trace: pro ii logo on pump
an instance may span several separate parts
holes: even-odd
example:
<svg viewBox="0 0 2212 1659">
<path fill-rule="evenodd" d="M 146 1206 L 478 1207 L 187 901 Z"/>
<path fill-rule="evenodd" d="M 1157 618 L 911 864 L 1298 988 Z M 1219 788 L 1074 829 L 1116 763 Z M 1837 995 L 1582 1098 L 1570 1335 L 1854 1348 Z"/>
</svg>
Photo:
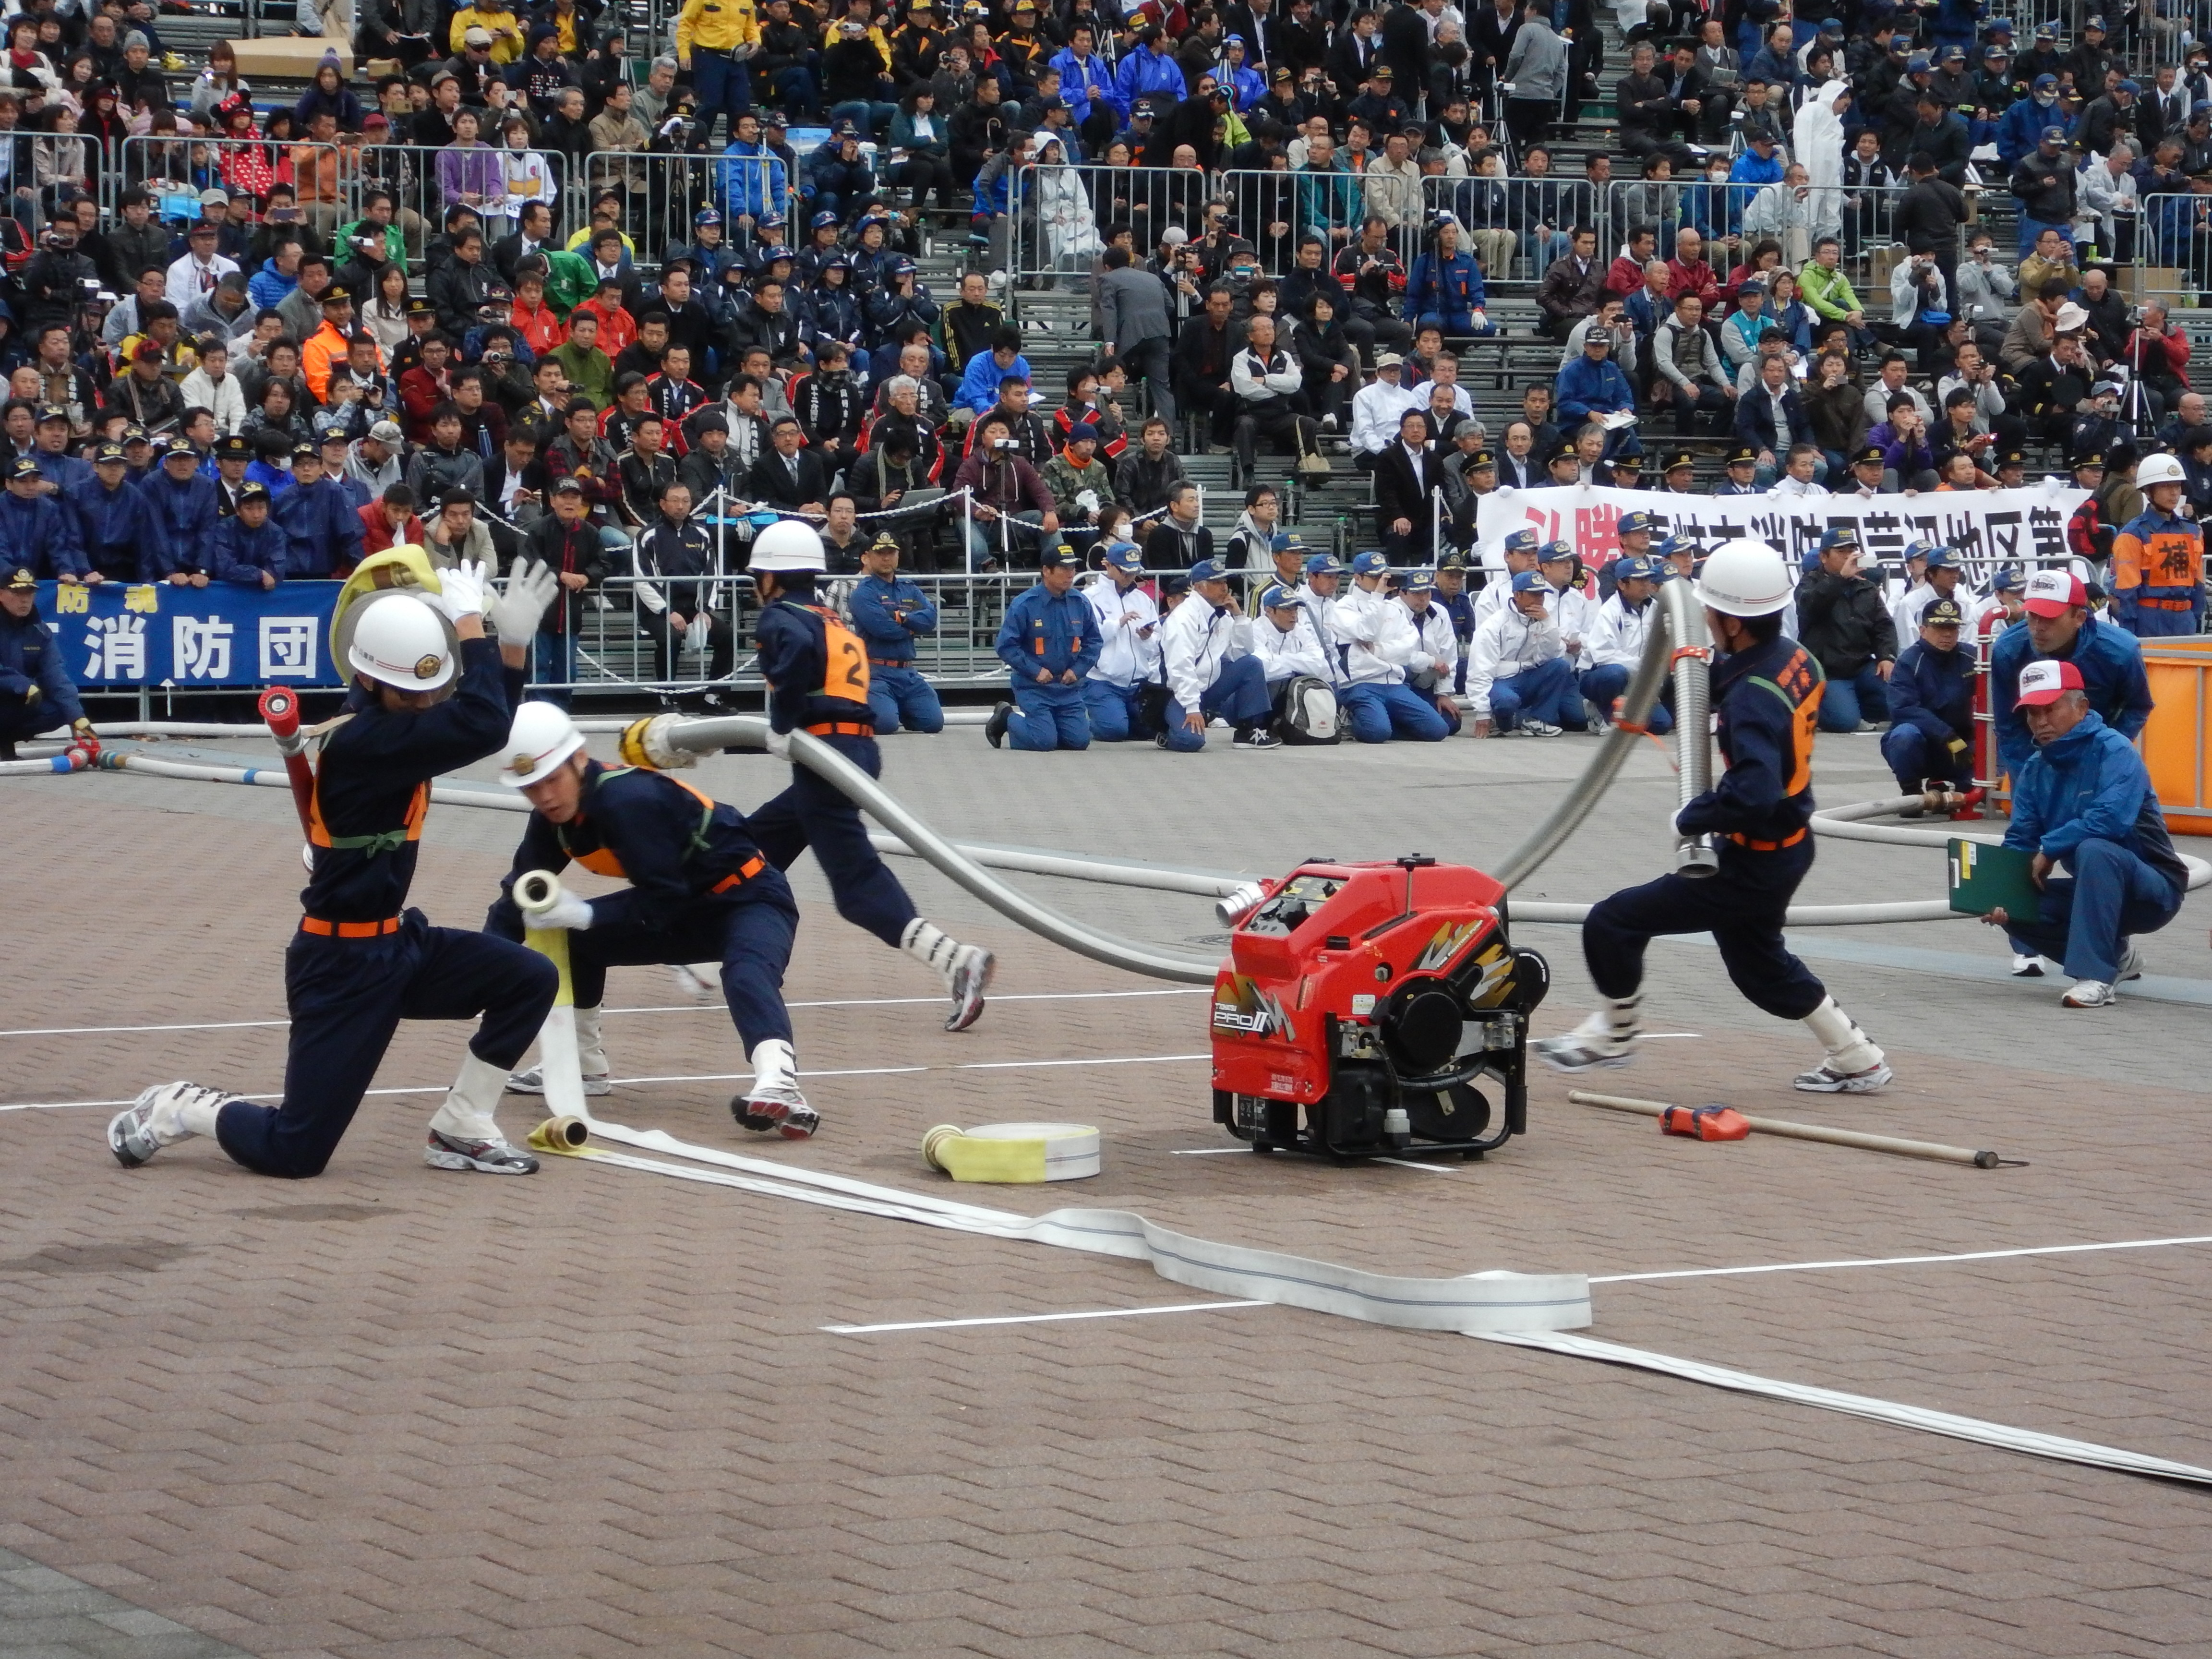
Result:
<svg viewBox="0 0 2212 1659">
<path fill-rule="evenodd" d="M 1293 1029 L 1279 1000 L 1272 994 L 1261 991 L 1252 981 L 1243 975 L 1224 975 L 1217 984 L 1212 1021 L 1213 1030 L 1262 1037 L 1279 1033 L 1286 1041 L 1295 1041 Z"/>
</svg>

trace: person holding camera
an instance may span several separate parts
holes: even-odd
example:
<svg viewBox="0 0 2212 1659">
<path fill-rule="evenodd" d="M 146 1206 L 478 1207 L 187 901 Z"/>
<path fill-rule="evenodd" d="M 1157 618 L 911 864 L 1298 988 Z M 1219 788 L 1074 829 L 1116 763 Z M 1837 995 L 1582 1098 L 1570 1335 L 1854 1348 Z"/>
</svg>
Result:
<svg viewBox="0 0 2212 1659">
<path fill-rule="evenodd" d="M 1016 442 L 1002 416 L 990 413 L 981 419 L 969 453 L 954 477 L 953 489 L 971 491 L 970 517 L 967 530 L 969 568 L 972 571 L 997 568 L 1011 562 L 1014 550 L 1041 537 L 1058 540 L 1060 524 L 1052 495 L 1038 473 L 1015 452 Z"/>
<path fill-rule="evenodd" d="M 1893 267 L 1891 276 L 1892 320 L 1902 343 L 1917 348 L 1923 373 L 1933 368 L 1932 354 L 1941 346 L 1951 314 L 1950 293 L 1943 274 L 1936 263 L 1933 242 L 1925 235 L 1917 235 L 1911 244 L 1908 258 Z"/>
</svg>

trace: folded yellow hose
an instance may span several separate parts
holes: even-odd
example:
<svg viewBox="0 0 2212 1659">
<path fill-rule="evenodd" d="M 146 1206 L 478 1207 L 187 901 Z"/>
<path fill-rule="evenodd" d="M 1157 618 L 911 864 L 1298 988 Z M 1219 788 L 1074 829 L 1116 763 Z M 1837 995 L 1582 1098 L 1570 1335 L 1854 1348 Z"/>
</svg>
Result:
<svg viewBox="0 0 2212 1659">
<path fill-rule="evenodd" d="M 961 1182 L 1021 1184 L 1078 1179 L 1097 1175 L 1100 1169 L 1100 1136 L 1096 1127 L 1067 1124 L 1012 1123 L 978 1127 L 966 1131 L 954 1125 L 936 1125 L 925 1136 L 921 1150 L 926 1163 Z"/>
</svg>

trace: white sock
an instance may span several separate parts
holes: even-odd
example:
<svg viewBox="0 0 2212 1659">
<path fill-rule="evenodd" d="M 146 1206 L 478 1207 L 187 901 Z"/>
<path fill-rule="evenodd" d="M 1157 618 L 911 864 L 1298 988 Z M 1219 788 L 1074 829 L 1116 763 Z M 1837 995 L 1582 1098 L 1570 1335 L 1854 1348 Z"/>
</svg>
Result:
<svg viewBox="0 0 2212 1659">
<path fill-rule="evenodd" d="M 430 1121 L 430 1128 L 458 1139 L 475 1141 L 497 1140 L 503 1139 L 495 1120 L 495 1109 L 504 1091 L 508 1068 L 491 1065 L 470 1052 L 466 1053 L 457 1080 Z"/>
<path fill-rule="evenodd" d="M 169 1109 L 157 1109 L 153 1116 L 157 1133 L 165 1127 L 179 1134 L 212 1137 L 216 1134 L 216 1121 L 222 1106 L 228 1103 L 230 1097 L 200 1093 Z"/>
<path fill-rule="evenodd" d="M 1838 1073 L 1853 1073 L 1866 1071 L 1883 1062 L 1884 1055 L 1830 996 L 1803 1021 L 1823 1046 L 1831 1066 Z"/>
<path fill-rule="evenodd" d="M 752 1084 L 745 1091 L 748 1097 L 763 1097 L 795 1084 L 796 1072 L 795 1054 L 792 1043 L 781 1039 L 766 1039 L 755 1046 L 749 1058 L 754 1074 Z"/>
<path fill-rule="evenodd" d="M 580 1073 L 586 1077 L 607 1077 L 611 1069 L 602 1041 L 602 1007 L 586 1008 L 579 1006 L 573 1011 Z"/>
<path fill-rule="evenodd" d="M 901 949 L 914 958 L 938 970 L 950 984 L 961 947 L 958 942 L 925 919 L 917 917 L 908 924 L 901 939 Z"/>
</svg>

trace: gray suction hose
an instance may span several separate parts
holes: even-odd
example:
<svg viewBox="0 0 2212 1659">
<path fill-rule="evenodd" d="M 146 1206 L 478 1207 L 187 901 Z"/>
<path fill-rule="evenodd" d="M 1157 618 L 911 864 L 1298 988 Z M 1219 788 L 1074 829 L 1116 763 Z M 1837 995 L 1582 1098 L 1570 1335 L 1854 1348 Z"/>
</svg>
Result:
<svg viewBox="0 0 2212 1659">
<path fill-rule="evenodd" d="M 833 748 L 805 732 L 793 732 L 788 757 L 824 779 L 956 884 L 1026 929 L 1091 959 L 1133 972 L 1177 982 L 1212 986 L 1218 975 L 1218 960 L 1182 957 L 1091 928 L 1037 902 L 995 878 L 936 832 Z M 697 752 L 714 752 L 732 745 L 766 748 L 770 729 L 764 717 L 730 716 L 679 722 L 670 731 L 667 740 L 676 747 Z"/>
<path fill-rule="evenodd" d="M 1675 644 L 1700 648 L 1707 641 L 1702 612 L 1686 580 L 1668 580 L 1659 586 L 1657 599 L 1665 625 L 1646 628 L 1644 653 L 1624 694 L 1618 720 L 1581 776 L 1545 819 L 1492 872 L 1510 890 L 1527 880 L 1569 838 L 1609 787 L 1633 750 L 1656 704 Z M 1675 666 L 1677 690 L 1676 729 L 1684 802 L 1711 787 L 1707 659 L 1684 657 Z"/>
<path fill-rule="evenodd" d="M 1667 619 L 1674 646 L 1672 673 L 1675 692 L 1674 718 L 1679 761 L 1678 772 L 1679 806 L 1708 793 L 1712 787 L 1710 701 L 1711 640 L 1701 606 L 1697 604 L 1686 581 L 1674 580 L 1663 584 L 1660 592 L 1668 602 Z M 1707 878 L 1717 871 L 1717 853 L 1711 834 L 1695 836 L 1677 836 L 1676 872 L 1684 877 Z"/>
</svg>

